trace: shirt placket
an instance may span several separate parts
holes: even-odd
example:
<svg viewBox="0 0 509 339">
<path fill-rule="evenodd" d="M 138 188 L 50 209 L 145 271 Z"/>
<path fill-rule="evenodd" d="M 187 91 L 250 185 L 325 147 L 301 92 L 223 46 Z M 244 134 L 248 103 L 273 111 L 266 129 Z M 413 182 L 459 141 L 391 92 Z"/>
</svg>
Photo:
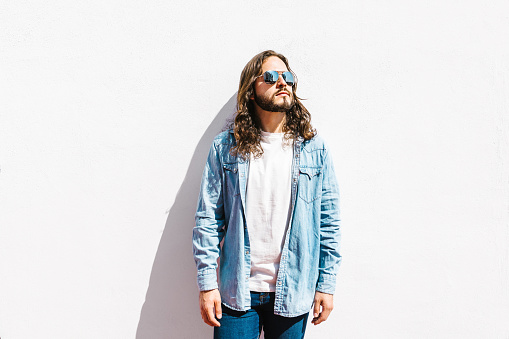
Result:
<svg viewBox="0 0 509 339">
<path fill-rule="evenodd" d="M 300 157 L 302 141 L 303 141 L 302 137 L 297 137 L 294 143 L 294 150 L 292 166 L 291 196 L 291 207 L 290 220 L 287 232 L 286 232 L 284 244 L 281 257 L 276 283 L 275 300 L 274 311 L 281 312 L 283 307 L 284 293 L 284 286 L 286 279 L 286 274 L 288 263 L 288 256 L 289 252 L 288 247 L 289 240 L 293 219 L 293 215 L 295 207 L 299 171 L 300 167 Z"/>
<path fill-rule="evenodd" d="M 251 304 L 251 298 L 249 286 L 249 282 L 251 266 L 251 259 L 249 238 L 247 226 L 245 222 L 246 218 L 244 216 L 244 265 L 245 269 L 243 273 L 240 274 L 240 278 L 244 280 L 244 293 L 243 297 L 244 301 L 242 304 L 249 308 Z M 238 165 L 239 173 L 239 177 L 240 193 L 242 208 L 242 214 L 244 214 L 246 203 L 246 194 L 247 180 L 249 164 L 249 160 L 239 159 Z"/>
</svg>

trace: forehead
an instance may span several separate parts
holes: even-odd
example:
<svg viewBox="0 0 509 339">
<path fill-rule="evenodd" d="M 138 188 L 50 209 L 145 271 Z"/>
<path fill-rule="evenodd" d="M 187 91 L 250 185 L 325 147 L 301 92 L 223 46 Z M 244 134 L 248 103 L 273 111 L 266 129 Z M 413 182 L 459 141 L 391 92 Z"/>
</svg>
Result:
<svg viewBox="0 0 509 339">
<path fill-rule="evenodd" d="M 275 56 L 270 56 L 272 57 L 268 57 L 263 63 L 262 66 L 262 73 L 269 70 L 282 71 L 288 71 L 288 70 L 284 62 L 279 58 Z"/>
</svg>

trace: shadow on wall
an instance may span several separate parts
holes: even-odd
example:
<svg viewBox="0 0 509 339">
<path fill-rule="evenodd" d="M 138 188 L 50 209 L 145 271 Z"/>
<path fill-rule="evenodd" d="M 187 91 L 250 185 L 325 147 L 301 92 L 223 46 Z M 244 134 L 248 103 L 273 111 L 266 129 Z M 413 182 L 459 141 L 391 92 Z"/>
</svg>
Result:
<svg viewBox="0 0 509 339">
<path fill-rule="evenodd" d="M 237 93 L 235 93 L 222 108 L 211 123 L 201 138 L 195 150 L 183 182 L 178 192 L 174 203 L 170 210 L 155 258 L 145 302 L 142 308 L 136 336 L 137 339 L 178 338 L 208 338 L 213 336 L 213 330 L 201 320 L 198 301 L 198 289 L 196 281 L 196 269 L 192 253 L 192 233 L 200 183 L 208 152 L 214 138 L 226 125 L 226 121 L 231 117 L 235 110 Z"/>
</svg>

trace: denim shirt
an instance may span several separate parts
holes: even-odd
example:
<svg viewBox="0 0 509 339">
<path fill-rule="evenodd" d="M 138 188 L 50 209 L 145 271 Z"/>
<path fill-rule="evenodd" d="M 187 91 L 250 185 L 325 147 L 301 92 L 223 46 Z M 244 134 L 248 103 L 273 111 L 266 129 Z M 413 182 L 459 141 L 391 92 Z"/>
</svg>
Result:
<svg viewBox="0 0 509 339">
<path fill-rule="evenodd" d="M 339 191 L 331 158 L 323 141 L 318 135 L 312 139 L 304 142 L 302 137 L 295 139 L 292 169 L 291 202 L 291 218 L 283 246 L 276 284 L 274 313 L 286 317 L 294 317 L 309 312 L 313 303 L 315 291 L 334 294 L 336 282 L 336 273 L 341 261 L 339 250 L 340 235 L 339 214 Z M 193 252 L 197 268 L 197 279 L 200 292 L 218 288 L 224 305 L 234 310 L 243 311 L 250 309 L 251 302 L 250 298 L 249 281 L 251 268 L 249 230 L 245 217 L 246 185 L 249 166 L 249 161 L 232 155 L 228 152 L 236 143 L 232 130 L 221 133 L 215 138 L 211 147 L 203 174 L 196 215 L 196 225 L 193 230 Z M 217 277 L 217 263 L 219 257 L 219 285 Z"/>
</svg>

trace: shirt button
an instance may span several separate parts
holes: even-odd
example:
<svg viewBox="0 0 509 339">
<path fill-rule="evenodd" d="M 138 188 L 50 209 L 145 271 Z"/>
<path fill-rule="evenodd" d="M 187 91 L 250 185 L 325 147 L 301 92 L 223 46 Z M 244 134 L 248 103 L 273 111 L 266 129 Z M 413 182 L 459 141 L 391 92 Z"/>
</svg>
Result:
<svg viewBox="0 0 509 339">
<path fill-rule="evenodd" d="M 277 284 L 280 285 L 281 285 L 281 282 L 279 280 Z"/>
<path fill-rule="evenodd" d="M 246 253 L 247 256 L 249 253 L 248 249 L 245 253 Z"/>
</svg>

